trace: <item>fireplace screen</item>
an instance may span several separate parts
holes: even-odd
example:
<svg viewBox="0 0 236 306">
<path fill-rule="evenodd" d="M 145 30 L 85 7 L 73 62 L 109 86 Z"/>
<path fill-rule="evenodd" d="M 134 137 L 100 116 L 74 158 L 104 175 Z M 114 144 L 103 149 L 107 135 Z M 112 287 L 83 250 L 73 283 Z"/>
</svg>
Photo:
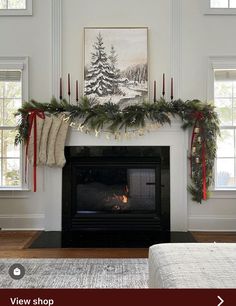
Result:
<svg viewBox="0 0 236 306">
<path fill-rule="evenodd" d="M 150 168 L 144 169 L 121 167 L 82 167 L 77 167 L 76 174 L 76 192 L 77 212 L 99 212 L 145 212 L 149 213 L 156 210 L 156 170 Z"/>
</svg>

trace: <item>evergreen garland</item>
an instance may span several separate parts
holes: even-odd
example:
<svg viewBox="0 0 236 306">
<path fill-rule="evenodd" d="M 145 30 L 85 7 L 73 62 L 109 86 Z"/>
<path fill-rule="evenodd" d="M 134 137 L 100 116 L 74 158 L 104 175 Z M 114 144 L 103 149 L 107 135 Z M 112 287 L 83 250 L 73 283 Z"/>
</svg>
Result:
<svg viewBox="0 0 236 306">
<path fill-rule="evenodd" d="M 171 117 L 179 116 L 183 122 L 182 129 L 198 127 L 199 131 L 198 137 L 194 141 L 194 153 L 189 156 L 192 166 L 192 182 L 188 189 L 191 194 L 194 201 L 201 203 L 203 198 L 203 193 L 202 188 L 203 184 L 202 155 L 202 142 L 205 146 L 206 172 L 206 186 L 208 190 L 213 181 L 213 168 L 216 155 L 216 143 L 219 132 L 219 122 L 217 114 L 211 104 L 205 103 L 198 100 L 185 101 L 179 100 L 168 102 L 162 99 L 154 103 L 143 102 L 142 104 L 128 106 L 121 110 L 118 105 L 108 102 L 102 105 L 93 100 L 83 97 L 79 102 L 78 106 L 69 104 L 66 100 L 57 101 L 54 97 L 50 103 L 40 103 L 33 100 L 24 103 L 22 107 L 18 111 L 16 115 L 19 115 L 18 133 L 15 140 L 16 144 L 27 141 L 29 134 L 29 128 L 28 117 L 30 112 L 34 110 L 39 110 L 51 114 L 57 115 L 61 113 L 66 113 L 68 118 L 72 122 L 77 118 L 83 121 L 81 125 L 97 132 L 105 128 L 113 134 L 121 130 L 144 128 L 147 122 L 156 123 L 160 125 L 171 124 Z M 201 114 L 200 118 L 196 120 L 196 114 Z"/>
</svg>

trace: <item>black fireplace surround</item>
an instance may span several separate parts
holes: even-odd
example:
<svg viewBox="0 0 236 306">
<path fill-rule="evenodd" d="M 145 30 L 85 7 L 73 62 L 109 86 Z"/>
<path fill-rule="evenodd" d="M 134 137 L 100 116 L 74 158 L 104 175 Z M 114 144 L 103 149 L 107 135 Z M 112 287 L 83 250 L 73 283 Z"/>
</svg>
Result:
<svg viewBox="0 0 236 306">
<path fill-rule="evenodd" d="M 124 240 L 135 241 L 135 246 L 145 245 L 144 240 L 148 240 L 147 244 L 154 243 L 153 238 L 170 231 L 170 168 L 169 147 L 145 146 L 102 146 L 78 147 L 66 147 L 65 152 L 67 162 L 63 170 L 62 211 L 62 229 L 68 240 L 68 234 L 81 240 L 96 240 L 96 246 L 109 246 L 107 241 L 117 241 L 116 246 L 125 246 Z"/>
</svg>

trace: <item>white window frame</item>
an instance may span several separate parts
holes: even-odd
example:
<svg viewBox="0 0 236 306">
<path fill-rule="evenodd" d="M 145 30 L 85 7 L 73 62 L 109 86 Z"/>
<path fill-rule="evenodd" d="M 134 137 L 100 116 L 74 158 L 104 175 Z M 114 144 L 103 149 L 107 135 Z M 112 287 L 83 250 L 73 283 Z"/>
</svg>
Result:
<svg viewBox="0 0 236 306">
<path fill-rule="evenodd" d="M 0 69 L 20 69 L 22 72 L 22 101 L 27 101 L 29 100 L 28 85 L 29 79 L 28 74 L 28 61 L 29 63 L 28 57 L 4 57 L 0 56 Z M 19 187 L 7 187 L 1 188 L 0 186 L 0 192 L 5 191 L 24 191 L 29 190 L 28 182 L 27 184 L 28 180 L 29 179 L 25 180 L 25 175 L 24 171 L 25 167 L 25 162 L 23 156 L 23 147 L 21 147 L 21 168 L 20 166 L 21 171 L 22 185 Z"/>
<path fill-rule="evenodd" d="M 215 76 L 214 75 L 214 70 L 217 69 L 236 69 L 236 56 L 212 56 L 208 58 L 208 74 L 207 95 L 207 99 L 210 103 L 214 101 L 214 85 L 215 87 L 214 80 Z M 236 197 L 236 188 L 229 189 L 217 188 L 214 186 L 211 187 L 212 194 L 211 198 L 220 199 L 235 199 Z"/>
<path fill-rule="evenodd" d="M 26 9 L 0 9 L 0 16 L 32 16 L 33 12 L 33 6 L 32 1 L 34 0 L 26 0 Z"/>
<path fill-rule="evenodd" d="M 202 0 L 203 10 L 205 15 L 236 15 L 236 8 L 211 8 L 210 5 L 210 0 Z"/>
</svg>

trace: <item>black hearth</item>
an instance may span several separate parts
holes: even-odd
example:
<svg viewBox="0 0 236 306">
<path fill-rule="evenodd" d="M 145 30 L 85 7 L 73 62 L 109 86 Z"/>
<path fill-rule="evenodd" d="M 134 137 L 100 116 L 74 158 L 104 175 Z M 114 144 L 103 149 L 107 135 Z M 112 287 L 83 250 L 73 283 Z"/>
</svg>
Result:
<svg viewBox="0 0 236 306">
<path fill-rule="evenodd" d="M 144 232 L 146 237 L 157 237 L 156 233 L 168 232 L 170 229 L 170 184 L 169 147 L 110 147 L 66 147 L 66 157 L 67 163 L 63 170 L 63 199 L 62 228 L 68 239 L 68 233 L 72 233 L 72 237 L 78 237 L 88 239 L 88 235 L 96 235 L 96 240 L 101 238 L 102 246 L 104 246 L 104 241 L 113 240 L 113 238 L 119 241 L 124 239 L 124 233 L 127 237 L 131 235 L 135 241 L 140 236 L 142 240 L 146 238 L 142 236 Z"/>
</svg>

